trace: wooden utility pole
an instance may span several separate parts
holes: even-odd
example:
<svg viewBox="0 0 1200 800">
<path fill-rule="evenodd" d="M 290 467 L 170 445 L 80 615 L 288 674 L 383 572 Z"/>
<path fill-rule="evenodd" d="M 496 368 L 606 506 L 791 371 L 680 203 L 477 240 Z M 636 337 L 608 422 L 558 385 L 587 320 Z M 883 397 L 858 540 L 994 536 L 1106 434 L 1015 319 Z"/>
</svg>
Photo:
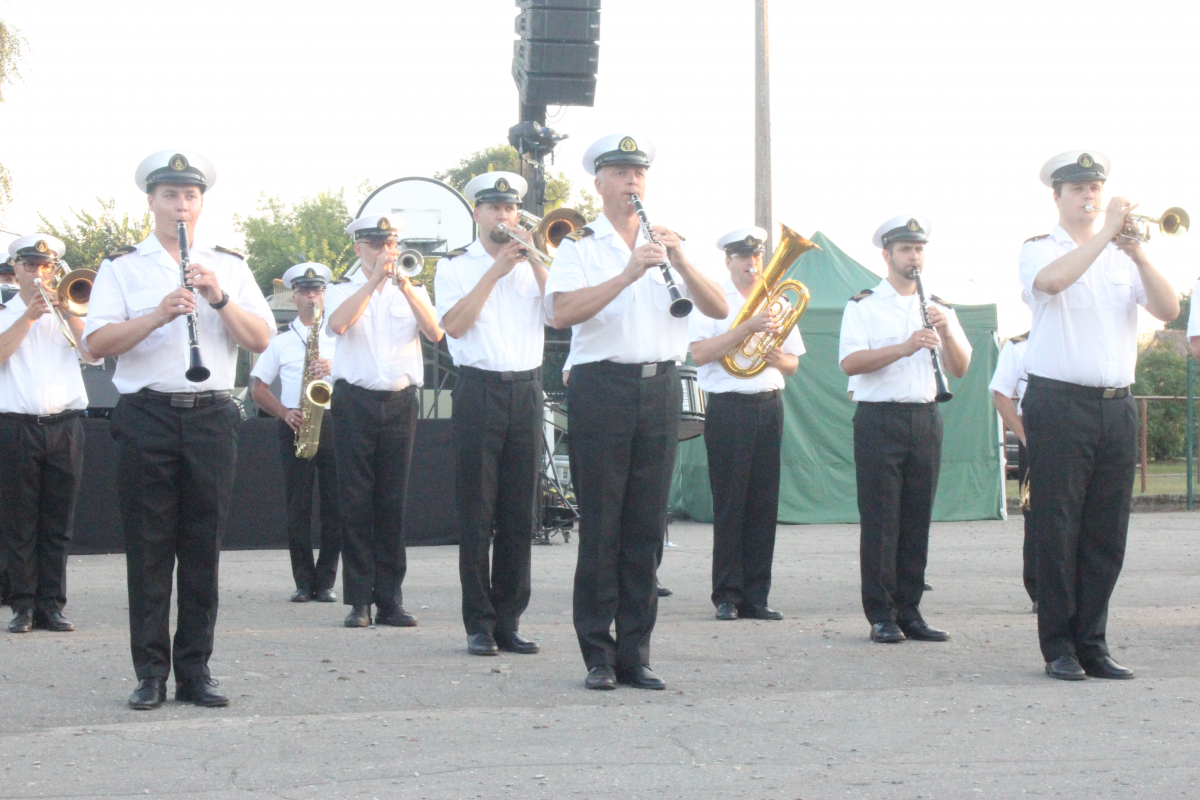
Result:
<svg viewBox="0 0 1200 800">
<path fill-rule="evenodd" d="M 768 239 L 765 244 L 768 254 L 772 253 L 774 236 L 772 206 L 770 111 L 768 36 L 768 0 L 755 0 L 755 215 L 755 224 L 767 231 Z"/>
</svg>

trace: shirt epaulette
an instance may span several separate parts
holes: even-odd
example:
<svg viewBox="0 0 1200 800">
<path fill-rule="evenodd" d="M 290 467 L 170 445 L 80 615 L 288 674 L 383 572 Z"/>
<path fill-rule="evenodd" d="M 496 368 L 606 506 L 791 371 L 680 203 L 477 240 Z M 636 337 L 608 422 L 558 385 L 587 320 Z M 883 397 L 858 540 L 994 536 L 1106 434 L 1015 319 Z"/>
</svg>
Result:
<svg viewBox="0 0 1200 800">
<path fill-rule="evenodd" d="M 870 296 L 873 294 L 873 290 L 869 289 L 864 289 L 850 298 L 850 300 L 854 302 L 858 302 L 865 298 Z"/>
<path fill-rule="evenodd" d="M 1031 332 L 1032 331 L 1026 331 L 1026 332 L 1010 338 L 1009 341 L 1015 344 L 1022 342 L 1027 341 Z"/>
<path fill-rule="evenodd" d="M 949 308 L 952 305 L 936 295 L 930 294 L 929 299 L 941 305 Z"/>
<path fill-rule="evenodd" d="M 106 261 L 112 261 L 123 256 L 136 252 L 136 246 L 131 245 L 127 245 L 117 249 L 111 253 L 106 254 L 102 257 L 101 262 Z"/>
<path fill-rule="evenodd" d="M 1035 236 L 1026 239 L 1024 243 L 1028 243 L 1040 240 L 1049 237 L 1050 234 L 1043 234 Z"/>
<path fill-rule="evenodd" d="M 470 245 L 465 246 L 452 250 L 446 253 L 444 257 L 448 259 L 452 259 L 464 255 L 467 251 Z"/>
<path fill-rule="evenodd" d="M 589 227 L 585 226 L 573 231 L 565 236 L 563 237 L 577 242 L 582 239 L 593 235 L 594 231 Z"/>
<path fill-rule="evenodd" d="M 333 284 L 343 284 L 350 283 L 350 279 L 344 276 L 334 277 Z"/>
<path fill-rule="evenodd" d="M 245 255 L 235 250 L 216 245 L 213 249 L 219 252 L 231 255 L 242 260 L 245 260 Z"/>
</svg>

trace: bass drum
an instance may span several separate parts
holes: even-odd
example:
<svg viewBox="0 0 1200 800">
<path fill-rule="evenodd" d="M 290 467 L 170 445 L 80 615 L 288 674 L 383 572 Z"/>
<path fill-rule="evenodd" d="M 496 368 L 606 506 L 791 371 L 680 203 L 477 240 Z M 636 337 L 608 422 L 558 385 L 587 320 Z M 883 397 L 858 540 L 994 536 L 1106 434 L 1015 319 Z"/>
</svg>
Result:
<svg viewBox="0 0 1200 800">
<path fill-rule="evenodd" d="M 696 367 L 688 365 L 678 365 L 677 369 L 680 377 L 682 388 L 682 399 L 681 418 L 679 430 L 679 441 L 684 441 L 701 436 L 704 431 L 706 408 L 706 395 L 698 386 Z"/>
</svg>

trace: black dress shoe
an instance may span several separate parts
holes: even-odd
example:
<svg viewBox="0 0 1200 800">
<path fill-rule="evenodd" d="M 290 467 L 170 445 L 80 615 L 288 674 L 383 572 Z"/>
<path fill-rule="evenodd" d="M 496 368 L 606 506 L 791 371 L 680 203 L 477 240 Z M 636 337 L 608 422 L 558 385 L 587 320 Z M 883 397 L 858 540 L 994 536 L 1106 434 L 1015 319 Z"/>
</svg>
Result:
<svg viewBox="0 0 1200 800">
<path fill-rule="evenodd" d="M 128 700 L 129 708 L 136 710 L 149 710 L 157 708 L 162 705 L 166 698 L 166 682 L 164 678 L 158 677 L 150 677 L 140 679 L 137 687 Z"/>
<path fill-rule="evenodd" d="M 738 619 L 738 613 L 735 605 L 730 602 L 723 602 L 718 605 L 716 610 L 715 619 L 722 621 L 729 621 Z"/>
<path fill-rule="evenodd" d="M 905 636 L 899 626 L 893 621 L 874 623 L 871 629 L 870 637 L 873 642 L 880 643 L 898 643 L 904 641 Z"/>
<path fill-rule="evenodd" d="M 609 666 L 599 666 L 590 669 L 585 680 L 585 685 L 587 689 L 594 690 L 614 690 L 616 687 L 616 677 L 613 667 Z"/>
<path fill-rule="evenodd" d="M 950 637 L 948 632 L 931 627 L 922 619 L 918 619 L 912 622 L 898 624 L 906 638 L 920 641 L 939 642 L 947 641 Z"/>
<path fill-rule="evenodd" d="M 1080 664 L 1087 675 L 1098 678 L 1113 679 L 1133 679 L 1134 671 L 1117 664 L 1108 654 L 1080 660 Z"/>
<path fill-rule="evenodd" d="M 33 626 L 32 611 L 27 609 L 26 610 L 18 611 L 8 625 L 8 631 L 12 633 L 27 633 L 31 631 Z"/>
<path fill-rule="evenodd" d="M 46 612 L 36 611 L 33 617 L 34 627 L 54 632 L 74 632 L 75 626 L 62 615 L 60 611 Z"/>
<path fill-rule="evenodd" d="M 932 591 L 933 587 L 928 583 L 924 583 L 923 586 L 923 591 Z"/>
<path fill-rule="evenodd" d="M 491 634 L 484 632 L 482 633 L 472 634 L 468 635 L 467 641 L 468 645 L 468 652 L 473 655 L 482 656 L 497 656 L 499 653 L 499 649 L 495 640 Z"/>
<path fill-rule="evenodd" d="M 509 652 L 520 654 L 535 654 L 539 652 L 540 648 L 537 643 L 522 636 L 516 632 L 505 632 L 497 631 L 494 637 L 496 643 L 500 649 Z"/>
<path fill-rule="evenodd" d="M 371 622 L 370 611 L 370 606 L 366 605 L 360 606 L 353 606 L 349 615 L 345 618 L 344 625 L 349 628 L 364 628 L 369 626 Z"/>
<path fill-rule="evenodd" d="M 312 597 L 311 591 L 305 589 L 297 588 L 291 596 L 290 601 L 294 603 L 308 603 Z"/>
<path fill-rule="evenodd" d="M 1068 654 L 1046 663 L 1045 668 L 1046 674 L 1053 678 L 1061 680 L 1079 681 L 1086 679 L 1086 674 L 1075 656 Z"/>
<path fill-rule="evenodd" d="M 637 688 L 655 690 L 665 690 L 665 682 L 660 678 L 646 665 L 640 665 L 631 671 L 621 673 L 617 679 L 619 683 L 626 684 Z"/>
<path fill-rule="evenodd" d="M 335 591 L 331 588 L 325 588 L 327 589 L 318 590 L 313 593 L 312 599 L 318 602 L 327 603 L 333 603 L 337 601 L 337 596 Z"/>
<path fill-rule="evenodd" d="M 217 681 L 208 676 L 199 676 L 192 678 L 177 680 L 175 698 L 176 702 L 190 702 L 203 707 L 220 707 L 229 706 L 229 698 L 216 691 Z"/>
<path fill-rule="evenodd" d="M 1038 603 L 1035 599 L 1032 603 L 1031 613 L 1038 613 Z"/>
<path fill-rule="evenodd" d="M 383 625 L 397 627 L 415 627 L 418 623 L 415 617 L 409 613 L 401 606 L 395 606 L 390 609 L 385 610 L 378 607 L 375 621 L 376 625 Z"/>
<path fill-rule="evenodd" d="M 666 587 L 656 580 L 657 588 L 657 597 L 667 597 L 672 595 L 673 591 Z"/>
<path fill-rule="evenodd" d="M 783 615 L 779 612 L 772 609 L 765 605 L 745 604 L 739 610 L 739 617 L 742 619 L 751 619 L 777 621 L 783 619 Z"/>
</svg>

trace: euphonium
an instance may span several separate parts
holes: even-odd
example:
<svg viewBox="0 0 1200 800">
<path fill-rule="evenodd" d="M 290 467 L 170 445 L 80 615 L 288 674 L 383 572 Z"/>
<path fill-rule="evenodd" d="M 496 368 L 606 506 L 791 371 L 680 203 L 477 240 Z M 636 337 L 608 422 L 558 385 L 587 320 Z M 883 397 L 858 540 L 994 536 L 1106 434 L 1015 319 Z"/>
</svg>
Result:
<svg viewBox="0 0 1200 800">
<path fill-rule="evenodd" d="M 315 312 L 306 345 L 300 400 L 300 408 L 302 415 L 302 422 L 295 435 L 295 454 L 297 458 L 312 459 L 317 454 L 324 409 L 330 406 L 332 387 L 328 381 L 311 377 L 311 369 L 319 357 L 319 340 L 322 317 L 319 307 Z"/>
<path fill-rule="evenodd" d="M 740 346 L 720 359 L 721 366 L 734 377 L 749 378 L 760 374 L 767 366 L 765 355 L 784 341 L 798 322 L 810 301 L 810 292 L 803 283 L 792 279 L 780 280 L 785 272 L 808 250 L 821 248 L 781 223 L 782 236 L 779 243 L 747 300 L 730 325 L 735 327 L 751 317 L 767 311 L 781 318 L 778 333 L 755 334 L 744 340 Z M 747 365 L 739 361 L 740 356 L 750 360 Z M 794 300 L 785 296 L 794 292 Z"/>
</svg>

